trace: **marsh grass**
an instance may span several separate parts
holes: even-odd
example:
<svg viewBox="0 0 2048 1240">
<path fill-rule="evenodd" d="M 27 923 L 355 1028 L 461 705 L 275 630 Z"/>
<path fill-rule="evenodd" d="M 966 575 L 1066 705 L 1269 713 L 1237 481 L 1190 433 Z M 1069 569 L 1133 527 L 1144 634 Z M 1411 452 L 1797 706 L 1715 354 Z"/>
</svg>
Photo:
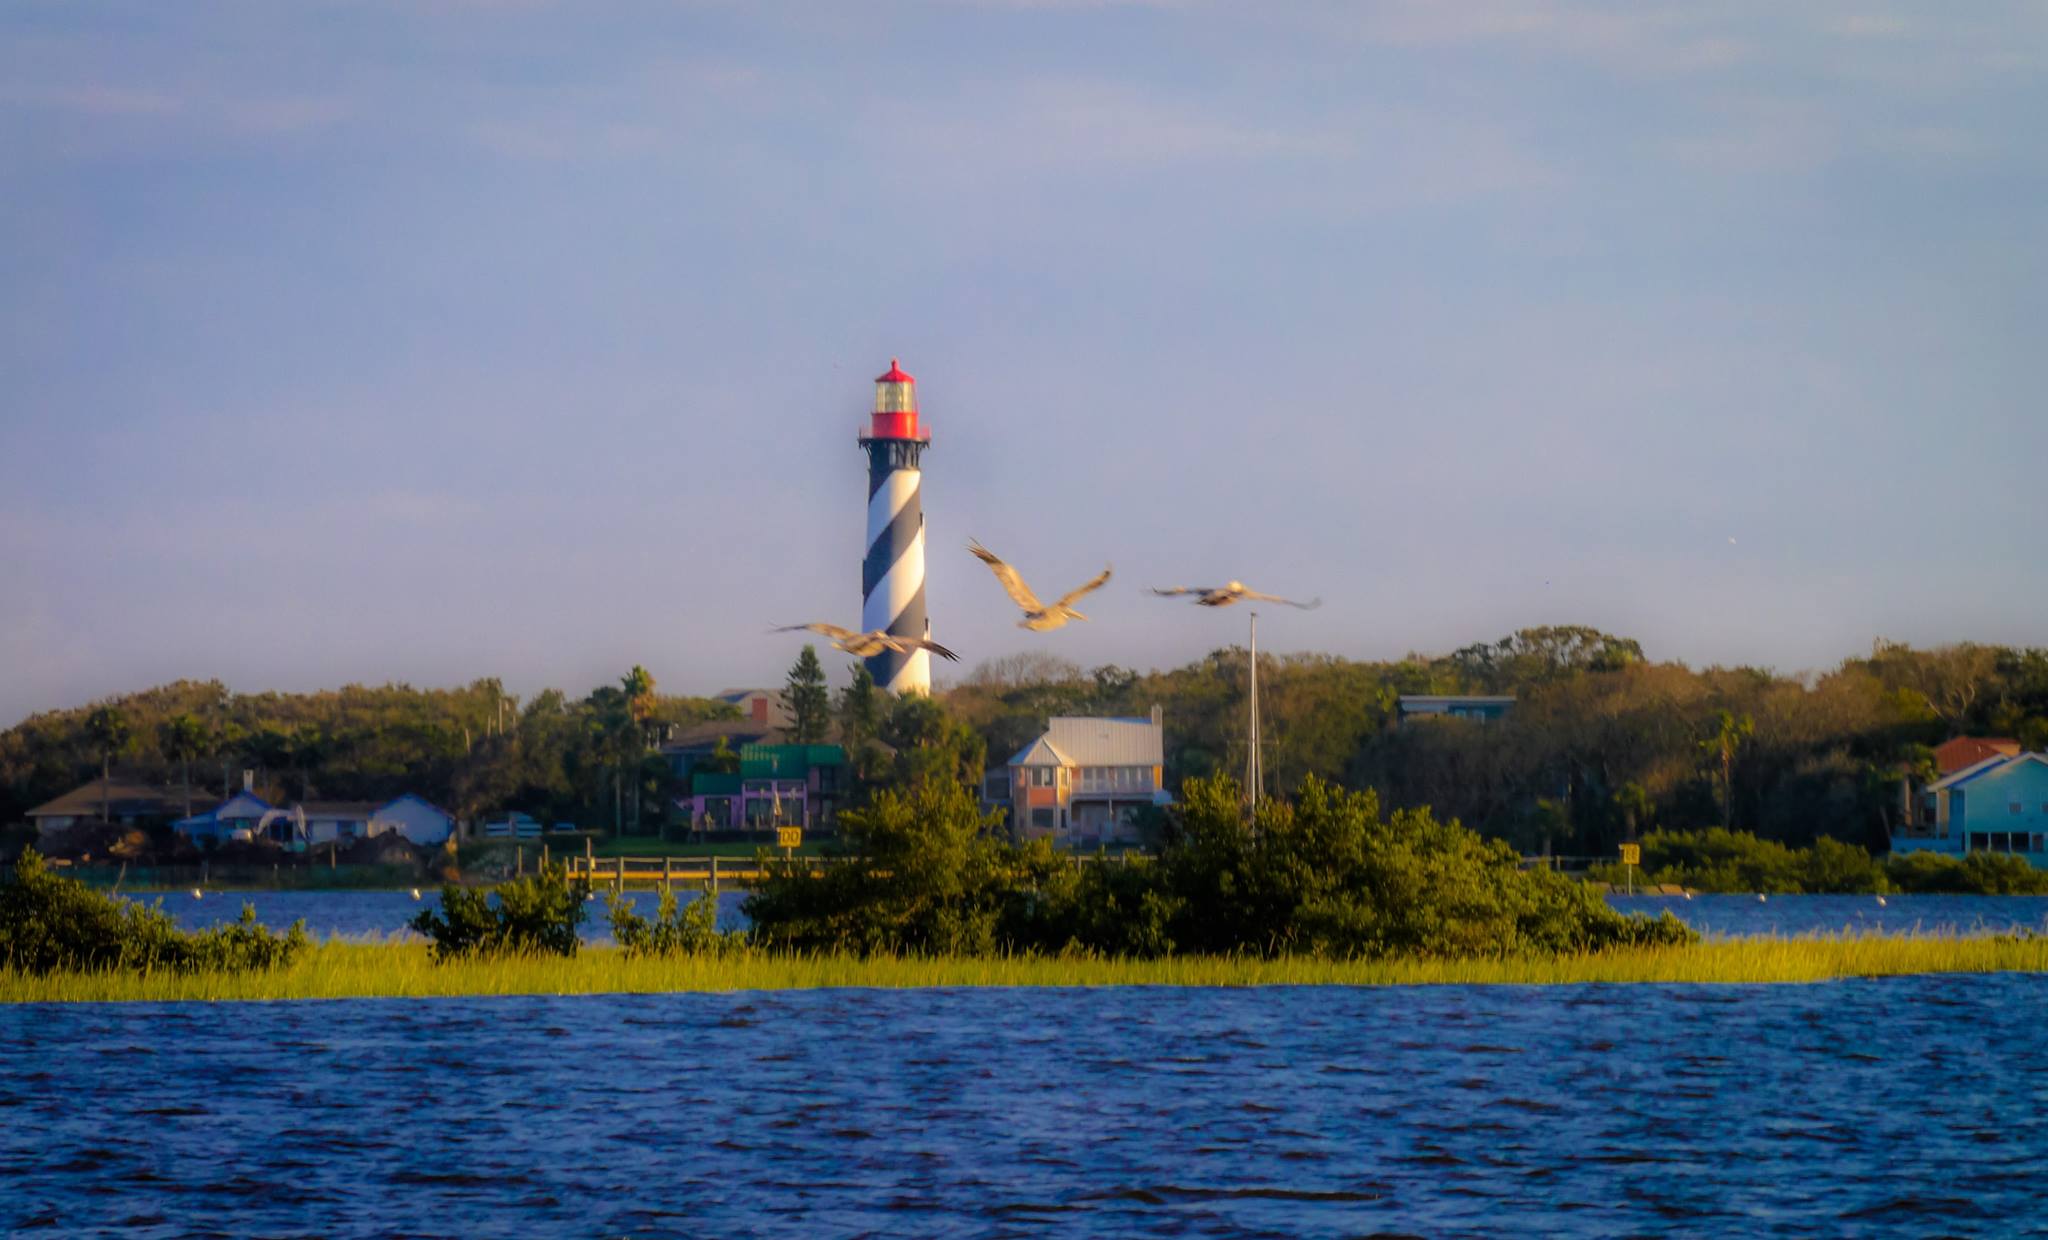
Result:
<svg viewBox="0 0 2048 1240">
<path fill-rule="evenodd" d="M 825 988 L 1354 985 L 1541 985 L 1603 983 L 1802 983 L 1850 977 L 2048 971 L 2048 937 L 1899 937 L 1868 935 L 1718 940 L 1683 946 L 1618 949 L 1577 955 L 1533 955 L 1457 960 L 1404 958 L 1374 961 L 1196 956 L 1144 960 L 1077 957 L 873 957 L 773 954 L 751 950 L 728 956 L 631 957 L 617 949 L 590 949 L 575 957 L 499 956 L 433 963 L 424 943 L 319 943 L 288 968 L 256 973 L 57 973 L 39 977 L 0 969 L 0 1002 L 182 1001 L 751 991 Z"/>
</svg>

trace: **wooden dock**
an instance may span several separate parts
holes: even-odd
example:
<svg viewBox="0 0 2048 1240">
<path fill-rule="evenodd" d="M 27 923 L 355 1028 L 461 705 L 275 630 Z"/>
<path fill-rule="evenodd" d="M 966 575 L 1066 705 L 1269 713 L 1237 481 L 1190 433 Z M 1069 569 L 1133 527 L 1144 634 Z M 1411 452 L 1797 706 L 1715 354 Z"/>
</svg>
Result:
<svg viewBox="0 0 2048 1240">
<path fill-rule="evenodd" d="M 564 859 L 569 881 L 587 881 L 593 888 L 622 891 L 630 887 L 669 889 L 679 886 L 698 889 L 716 889 L 721 886 L 752 886 L 768 874 L 755 858 L 667 856 L 657 857 L 596 857 L 572 855 Z M 826 861 L 817 857 L 795 857 L 792 863 L 813 873 L 822 872 Z"/>
</svg>

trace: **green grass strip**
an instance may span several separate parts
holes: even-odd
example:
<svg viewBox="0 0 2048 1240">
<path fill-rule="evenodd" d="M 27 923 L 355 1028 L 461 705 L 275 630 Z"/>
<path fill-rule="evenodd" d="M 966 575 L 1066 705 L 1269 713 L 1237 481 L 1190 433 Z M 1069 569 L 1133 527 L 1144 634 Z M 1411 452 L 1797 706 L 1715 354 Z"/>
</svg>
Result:
<svg viewBox="0 0 2048 1240">
<path fill-rule="evenodd" d="M 37 977 L 0 969 L 0 1002 L 220 1001 L 788 990 L 828 987 L 899 988 L 1021 986 L 1530 985 L 1605 983 L 1800 983 L 1852 977 L 2048 971 L 2048 938 L 1851 936 L 1722 940 L 1687 946 L 1559 956 L 1519 956 L 1462 960 L 1396 959 L 1373 961 L 1180 957 L 1147 960 L 1049 957 L 923 958 L 775 955 L 750 951 L 722 957 L 633 958 L 615 949 L 590 949 L 575 957 L 498 957 L 434 964 L 419 943 L 323 943 L 287 968 L 269 972 L 173 974 L 65 973 Z"/>
</svg>

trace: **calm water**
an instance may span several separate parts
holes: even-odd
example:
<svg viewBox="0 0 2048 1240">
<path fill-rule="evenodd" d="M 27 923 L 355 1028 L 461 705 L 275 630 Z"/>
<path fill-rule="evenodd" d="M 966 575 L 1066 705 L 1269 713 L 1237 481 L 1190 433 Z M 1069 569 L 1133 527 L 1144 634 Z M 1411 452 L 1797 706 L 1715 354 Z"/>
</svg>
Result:
<svg viewBox="0 0 2048 1240">
<path fill-rule="evenodd" d="M 1697 929 L 1716 935 L 1787 934 L 1880 930 L 1891 933 L 1979 933 L 2025 929 L 2048 932 L 2048 897 L 1890 896 L 1882 907 L 1872 896 L 1775 896 L 1760 904 L 1753 896 L 1721 896 L 1612 898 L 1611 903 L 1624 910 L 1652 913 L 1668 909 Z M 415 902 L 407 891 L 207 893 L 195 902 L 187 892 L 161 896 L 164 908 L 190 929 L 237 917 L 244 901 L 255 905 L 260 921 L 280 928 L 304 917 L 311 932 L 322 937 L 382 938 L 398 932 L 421 908 L 439 904 L 434 889 L 422 889 L 422 901 Z M 720 922 L 726 929 L 743 926 L 742 893 L 727 891 L 721 895 Z M 603 901 L 592 902 L 584 936 L 595 941 L 608 938 Z M 657 899 L 650 891 L 631 894 L 641 912 L 651 915 Z"/>
<path fill-rule="evenodd" d="M 113 1005 L 0 1009 L 0 1230 L 133 1235 L 563 1236 L 1148 1234 L 2009 1235 L 2048 1232 L 2048 1079 L 2033 1069 L 2048 980 L 2002 976 L 1845 982 L 1811 986 L 864 992 L 200 1005 Z"/>
</svg>

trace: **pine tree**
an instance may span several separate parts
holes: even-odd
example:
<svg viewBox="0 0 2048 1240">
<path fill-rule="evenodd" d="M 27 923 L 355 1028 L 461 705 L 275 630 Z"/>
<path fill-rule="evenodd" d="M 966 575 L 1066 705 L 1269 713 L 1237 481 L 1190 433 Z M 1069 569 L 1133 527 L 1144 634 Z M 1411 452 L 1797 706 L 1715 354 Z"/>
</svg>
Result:
<svg viewBox="0 0 2048 1240">
<path fill-rule="evenodd" d="M 853 664 L 850 683 L 840 691 L 837 710 L 841 739 L 856 778 L 867 779 L 871 766 L 870 751 L 880 729 L 882 704 L 873 677 L 863 662 Z"/>
<path fill-rule="evenodd" d="M 830 699 L 826 678 L 814 647 L 806 643 L 789 673 L 786 687 L 782 695 L 783 703 L 791 718 L 788 734 L 790 741 L 797 744 L 819 744 L 825 739 L 830 713 Z"/>
<path fill-rule="evenodd" d="M 880 705 L 874 680 L 864 663 L 854 663 L 850 683 L 839 693 L 838 716 L 843 740 L 849 751 L 876 737 L 880 726 Z"/>
</svg>

